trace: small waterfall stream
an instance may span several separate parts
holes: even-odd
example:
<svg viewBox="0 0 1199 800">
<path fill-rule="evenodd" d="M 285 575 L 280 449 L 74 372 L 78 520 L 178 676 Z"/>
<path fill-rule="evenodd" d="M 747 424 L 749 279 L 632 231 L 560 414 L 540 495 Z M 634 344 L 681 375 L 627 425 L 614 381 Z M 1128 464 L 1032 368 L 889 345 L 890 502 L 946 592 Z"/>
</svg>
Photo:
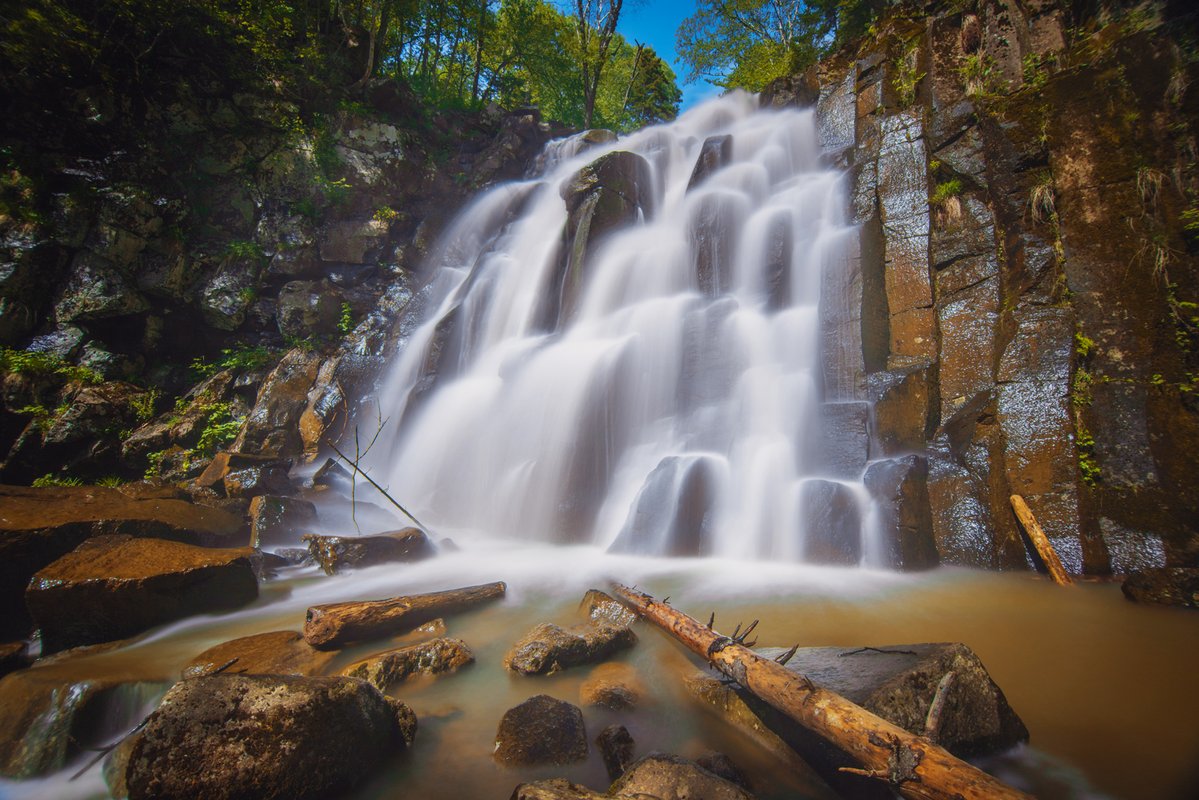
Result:
<svg viewBox="0 0 1199 800">
<path fill-rule="evenodd" d="M 853 380 L 835 374 L 836 352 L 855 343 L 832 342 L 821 318 L 822 279 L 848 269 L 856 236 L 846 219 L 845 179 L 824 165 L 813 111 L 762 111 L 752 96 L 734 93 L 690 111 L 677 121 L 596 146 L 581 136 L 553 143 L 543 156 L 538 178 L 491 189 L 452 223 L 426 265 L 428 315 L 384 378 L 377 399 L 385 433 L 364 463 L 372 474 L 401 494 L 417 516 L 439 532 L 550 542 L 590 543 L 621 553 L 696 555 L 883 566 L 872 503 L 860 479 L 866 463 L 866 407 L 843 388 Z M 638 190 L 650 196 L 632 223 L 611 231 L 586 258 L 577 294 L 554 322 L 547 324 L 546 298 L 556 293 L 568 213 L 561 191 L 586 164 L 618 149 L 642 156 L 649 167 Z M 724 155 L 706 174 L 695 170 L 702 151 Z"/>
</svg>

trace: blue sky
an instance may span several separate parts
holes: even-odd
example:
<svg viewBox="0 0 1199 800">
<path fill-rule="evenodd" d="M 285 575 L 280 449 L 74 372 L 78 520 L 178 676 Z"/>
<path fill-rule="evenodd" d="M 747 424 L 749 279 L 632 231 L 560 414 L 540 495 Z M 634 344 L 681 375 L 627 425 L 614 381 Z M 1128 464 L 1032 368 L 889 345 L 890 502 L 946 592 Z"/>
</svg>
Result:
<svg viewBox="0 0 1199 800">
<path fill-rule="evenodd" d="M 640 42 L 649 46 L 674 69 L 683 93 L 681 109 L 685 110 L 700 101 L 720 93 L 720 89 L 702 80 L 691 84 L 682 84 L 686 71 L 679 63 L 675 51 L 675 33 L 681 21 L 695 11 L 695 0 L 625 0 L 622 10 L 617 30 L 629 43 Z"/>
</svg>

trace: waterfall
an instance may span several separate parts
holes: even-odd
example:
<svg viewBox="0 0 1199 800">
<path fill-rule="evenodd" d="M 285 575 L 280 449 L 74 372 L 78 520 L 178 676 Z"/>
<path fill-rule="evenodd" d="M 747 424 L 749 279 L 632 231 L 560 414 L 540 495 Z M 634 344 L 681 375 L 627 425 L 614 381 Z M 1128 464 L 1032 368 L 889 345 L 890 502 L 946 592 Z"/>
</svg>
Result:
<svg viewBox="0 0 1199 800">
<path fill-rule="evenodd" d="M 606 143 L 581 136 L 553 143 L 542 156 L 537 178 L 493 188 L 473 202 L 450 226 L 427 262 L 426 316 L 381 382 L 377 403 L 389 426 L 364 463 L 373 475 L 403 497 L 413 513 L 435 529 L 541 542 L 589 543 L 620 552 L 879 565 L 872 503 L 862 483 L 867 409 L 845 386 L 835 354 L 840 346 L 822 323 L 822 282 L 851 268 L 857 232 L 846 221 L 845 176 L 825 166 L 814 111 L 757 109 L 756 98 L 735 92 L 693 109 L 677 120 Z M 586 166 L 617 150 L 635 154 L 637 205 L 633 216 L 585 249 L 564 241 L 572 179 Z"/>
</svg>

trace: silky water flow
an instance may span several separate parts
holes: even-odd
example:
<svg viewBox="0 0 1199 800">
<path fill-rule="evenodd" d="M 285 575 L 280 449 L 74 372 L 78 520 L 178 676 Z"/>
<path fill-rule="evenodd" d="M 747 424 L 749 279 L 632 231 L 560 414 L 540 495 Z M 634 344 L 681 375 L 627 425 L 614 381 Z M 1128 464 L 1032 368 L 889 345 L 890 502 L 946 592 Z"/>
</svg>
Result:
<svg viewBox="0 0 1199 800">
<path fill-rule="evenodd" d="M 379 389 L 377 415 L 388 427 L 363 464 L 374 477 L 400 491 L 414 514 L 436 531 L 548 542 L 590 543 L 620 553 L 692 555 L 883 566 L 872 503 L 860 480 L 867 459 L 866 412 L 837 354 L 857 343 L 841 341 L 825 306 L 840 299 L 821 287 L 826 275 L 834 286 L 851 266 L 857 231 L 845 221 L 845 177 L 824 164 L 814 111 L 759 111 L 756 98 L 736 92 L 693 110 L 677 121 L 593 147 L 581 136 L 553 144 L 543 157 L 540 176 L 486 192 L 454 222 L 429 261 L 425 302 L 434 309 L 402 351 Z M 555 324 L 545 324 L 545 298 L 554 295 L 568 214 L 561 190 L 584 166 L 616 150 L 634 152 L 649 164 L 640 191 L 650 196 L 635 219 L 605 236 L 583 265 L 579 297 Z M 728 136 L 727 162 L 695 180 L 692 174 L 705 142 Z"/>
</svg>

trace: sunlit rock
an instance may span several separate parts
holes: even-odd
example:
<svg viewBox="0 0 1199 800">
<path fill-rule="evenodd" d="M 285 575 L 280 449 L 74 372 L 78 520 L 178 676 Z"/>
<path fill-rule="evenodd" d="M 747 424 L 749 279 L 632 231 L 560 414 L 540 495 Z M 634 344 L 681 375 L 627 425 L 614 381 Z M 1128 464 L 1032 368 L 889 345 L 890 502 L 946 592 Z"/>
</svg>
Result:
<svg viewBox="0 0 1199 800">
<path fill-rule="evenodd" d="M 512 647 L 505 659 L 505 666 L 512 671 L 526 675 L 551 674 L 570 667 L 603 660 L 616 652 L 633 646 L 638 639 L 630 628 L 592 621 L 566 629 L 550 623 L 539 624 Z"/>
<path fill-rule="evenodd" d="M 352 664 L 341 671 L 344 676 L 366 680 L 383 691 L 395 684 L 416 676 L 433 676 L 457 672 L 461 668 L 474 662 L 473 653 L 463 640 L 448 638 L 438 638 L 433 640 L 375 654 Z"/>
<path fill-rule="evenodd" d="M 219 671 L 223 674 L 319 675 L 333 659 L 337 653 L 316 650 L 306 643 L 300 633 L 295 631 L 274 631 L 237 638 L 214 646 L 202 652 L 185 665 L 182 671 L 183 678 L 200 677 Z"/>
</svg>

